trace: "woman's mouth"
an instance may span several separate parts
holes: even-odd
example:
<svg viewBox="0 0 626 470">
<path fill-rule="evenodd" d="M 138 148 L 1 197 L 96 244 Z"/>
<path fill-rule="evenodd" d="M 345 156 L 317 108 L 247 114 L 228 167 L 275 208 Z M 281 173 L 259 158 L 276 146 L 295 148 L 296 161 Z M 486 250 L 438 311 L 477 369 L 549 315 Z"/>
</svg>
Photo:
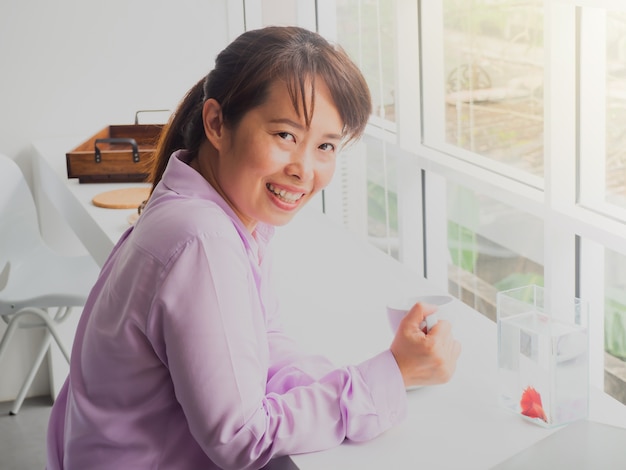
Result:
<svg viewBox="0 0 626 470">
<path fill-rule="evenodd" d="M 299 200 L 305 193 L 294 193 L 281 189 L 276 188 L 270 183 L 266 184 L 267 189 L 280 199 L 285 202 L 293 204 Z"/>
</svg>

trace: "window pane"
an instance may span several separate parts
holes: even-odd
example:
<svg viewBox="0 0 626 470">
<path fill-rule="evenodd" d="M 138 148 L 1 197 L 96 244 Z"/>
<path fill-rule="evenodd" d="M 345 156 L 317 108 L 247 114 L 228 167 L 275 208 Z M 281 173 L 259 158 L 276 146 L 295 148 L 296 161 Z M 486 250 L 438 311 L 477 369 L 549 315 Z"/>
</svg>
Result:
<svg viewBox="0 0 626 470">
<path fill-rule="evenodd" d="M 396 175 L 397 147 L 377 139 L 367 138 L 367 193 L 368 235 L 370 242 L 391 256 L 398 258 L 398 215 Z"/>
<path fill-rule="evenodd" d="M 395 122 L 395 100 L 394 93 L 395 81 L 394 77 L 395 63 L 395 2 L 386 0 L 337 0 L 337 41 L 358 65 L 363 73 L 370 88 L 373 104 L 373 115 L 391 121 Z"/>
<path fill-rule="evenodd" d="M 624 126 L 626 118 L 626 12 L 610 12 L 607 16 L 607 41 L 606 46 L 607 56 L 606 87 L 607 91 L 606 104 L 606 201 L 626 208 L 626 132 Z"/>
<path fill-rule="evenodd" d="M 446 101 L 446 139 L 448 143 L 512 166 L 538 176 L 543 176 L 543 55 L 543 9 L 541 0 L 520 1 L 516 0 L 443 0 L 444 30 L 444 70 Z"/>
<path fill-rule="evenodd" d="M 343 151 L 338 162 L 336 173 L 331 189 L 335 195 L 340 194 L 341 214 L 338 218 L 344 226 L 360 237 L 367 238 L 369 242 L 386 253 L 398 259 L 399 254 L 397 182 L 396 177 L 396 163 L 401 151 L 397 146 L 389 144 L 382 140 L 366 135 L 360 142 Z M 336 211 L 329 207 L 327 212 L 337 217 Z M 329 193 L 329 201 L 334 196 Z"/>
<path fill-rule="evenodd" d="M 543 222 L 538 218 L 517 210 L 491 198 L 456 184 L 449 184 L 447 198 L 449 265 L 449 292 L 493 320 L 496 321 L 496 292 L 530 284 L 543 285 Z"/>
<path fill-rule="evenodd" d="M 379 0 L 336 0 L 336 40 L 357 64 L 363 73 L 372 94 L 373 118 L 369 123 L 395 131 L 395 53 L 395 1 Z M 377 138 L 365 136 L 362 140 L 360 147 L 349 150 L 348 159 L 354 159 L 342 173 L 343 183 L 344 224 L 361 235 L 365 232 L 370 242 L 391 256 L 398 257 L 398 242 L 397 197 L 395 171 L 396 147 Z M 362 194 L 365 198 L 359 199 L 356 194 Z"/>
<path fill-rule="evenodd" d="M 605 307 L 604 330 L 605 362 L 605 391 L 626 405 L 626 256 L 606 249 L 605 260 Z"/>
</svg>

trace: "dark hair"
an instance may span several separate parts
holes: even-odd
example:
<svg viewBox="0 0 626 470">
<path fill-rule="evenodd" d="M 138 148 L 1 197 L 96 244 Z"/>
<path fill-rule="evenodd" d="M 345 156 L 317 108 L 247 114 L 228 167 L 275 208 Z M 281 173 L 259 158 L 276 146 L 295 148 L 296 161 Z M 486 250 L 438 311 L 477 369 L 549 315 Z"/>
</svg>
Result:
<svg viewBox="0 0 626 470">
<path fill-rule="evenodd" d="M 371 111 L 371 96 L 364 77 L 342 48 L 332 45 L 319 34 L 297 27 L 278 27 L 274 26 L 245 32 L 237 38 L 217 56 L 215 67 L 188 92 L 163 130 L 157 147 L 151 181 L 154 188 L 161 178 L 171 154 L 178 149 L 187 149 L 195 156 L 205 137 L 202 119 L 203 103 L 211 97 L 220 103 L 225 125 L 234 128 L 248 111 L 264 103 L 270 86 L 275 80 L 282 80 L 286 83 L 295 111 L 304 117 L 306 125 L 310 125 L 315 103 L 315 79 L 319 77 L 327 86 L 344 124 L 344 139 L 346 143 L 358 139 L 363 132 Z M 307 103 L 305 91 L 307 86 L 312 86 L 312 99 Z"/>
</svg>

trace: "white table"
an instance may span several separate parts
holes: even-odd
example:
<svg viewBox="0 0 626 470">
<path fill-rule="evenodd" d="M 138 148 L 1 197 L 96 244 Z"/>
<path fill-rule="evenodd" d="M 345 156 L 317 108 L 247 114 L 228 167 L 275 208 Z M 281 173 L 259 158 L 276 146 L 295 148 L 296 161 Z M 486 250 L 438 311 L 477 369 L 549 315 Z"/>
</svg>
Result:
<svg viewBox="0 0 626 470">
<path fill-rule="evenodd" d="M 399 469 L 410 468 L 441 469 L 488 469 L 550 435 L 554 430 L 540 427 L 506 411 L 496 403 L 496 325 L 460 301 L 456 301 L 447 317 L 452 323 L 455 336 L 461 341 L 463 350 L 455 376 L 448 384 L 408 391 L 408 418 L 400 425 L 367 443 L 346 443 L 329 451 L 291 456 L 299 469 Z M 439 293 L 423 278 L 364 242 L 355 238 L 313 209 L 307 208 L 287 226 L 278 229 L 274 242 L 277 283 L 286 328 L 309 351 L 325 354 L 339 365 L 357 363 L 389 346 L 392 336 L 386 319 L 385 304 L 389 299 L 406 294 Z M 65 139 L 37 143 L 35 162 L 37 181 L 100 265 L 127 225 L 126 218 L 132 212 L 96 208 L 89 203 L 96 193 L 123 186 L 119 184 L 80 184 L 75 180 L 67 180 L 64 156 L 81 138 L 74 141 Z M 626 428 L 626 407 L 593 387 L 590 396 L 590 419 Z"/>
</svg>

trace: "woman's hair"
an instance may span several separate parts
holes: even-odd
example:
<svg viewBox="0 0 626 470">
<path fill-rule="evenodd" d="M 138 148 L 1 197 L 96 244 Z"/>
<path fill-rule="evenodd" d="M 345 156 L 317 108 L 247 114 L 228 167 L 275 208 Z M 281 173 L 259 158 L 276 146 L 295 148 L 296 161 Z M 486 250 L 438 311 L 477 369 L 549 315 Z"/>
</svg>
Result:
<svg viewBox="0 0 626 470">
<path fill-rule="evenodd" d="M 224 125 L 234 128 L 248 111 L 263 104 L 267 98 L 270 86 L 277 80 L 285 81 L 294 108 L 298 114 L 304 117 L 306 125 L 310 125 L 315 105 L 315 79 L 321 79 L 326 84 L 344 125 L 343 133 L 345 143 L 358 139 L 363 132 L 371 111 L 371 99 L 369 90 L 362 74 L 342 48 L 332 45 L 319 34 L 297 27 L 267 27 L 246 32 L 239 36 L 217 56 L 215 67 L 188 92 L 162 131 L 155 155 L 155 161 L 150 180 L 154 188 L 161 178 L 171 154 L 178 149 L 187 149 L 195 157 L 201 144 L 205 139 L 202 114 L 204 102 L 211 97 L 221 104 Z M 307 103 L 305 91 L 312 86 L 311 100 Z"/>
</svg>

